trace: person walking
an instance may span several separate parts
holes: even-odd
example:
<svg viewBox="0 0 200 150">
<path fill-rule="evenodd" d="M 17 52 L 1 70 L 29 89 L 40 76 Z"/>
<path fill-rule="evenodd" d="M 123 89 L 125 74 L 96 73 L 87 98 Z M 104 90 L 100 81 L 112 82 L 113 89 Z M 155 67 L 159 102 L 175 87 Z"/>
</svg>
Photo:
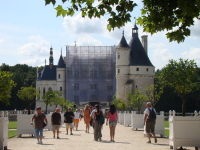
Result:
<svg viewBox="0 0 200 150">
<path fill-rule="evenodd" d="M 37 113 L 31 118 L 31 125 L 35 126 L 34 127 L 35 132 L 35 136 L 37 139 L 37 143 L 39 144 L 43 144 L 42 140 L 43 136 L 43 131 L 44 125 L 43 127 L 44 120 L 47 126 L 48 122 L 45 114 L 43 112 L 42 114 L 41 107 L 37 107 L 36 109 Z"/>
<path fill-rule="evenodd" d="M 95 123 L 94 118 L 94 114 L 96 111 L 96 106 L 97 106 L 96 104 L 94 108 L 93 106 L 93 110 L 91 111 L 90 118 L 91 116 L 90 126 L 92 126 L 94 130 L 94 123 Z"/>
<path fill-rule="evenodd" d="M 118 114 L 116 110 L 116 108 L 114 104 L 113 104 L 111 105 L 110 106 L 110 110 L 108 111 L 107 122 L 106 120 L 106 125 L 108 125 L 108 121 L 109 119 L 110 134 L 110 136 L 111 140 L 109 141 L 114 142 L 115 142 L 114 139 L 115 133 L 115 129 L 117 124 L 118 118 Z"/>
<path fill-rule="evenodd" d="M 94 129 L 94 140 L 96 141 L 100 140 L 99 141 L 103 140 L 100 138 L 102 138 L 102 134 L 101 131 L 103 123 L 101 123 L 102 117 L 103 117 L 103 113 L 100 109 L 98 104 L 96 107 L 96 112 L 94 114 L 94 122 L 95 120 Z"/>
<path fill-rule="evenodd" d="M 53 138 L 55 138 L 55 133 L 57 130 L 57 138 L 59 139 L 60 138 L 59 135 L 59 131 L 61 124 L 61 118 L 60 109 L 58 108 L 56 108 L 55 112 L 52 114 L 51 119 L 53 134 Z"/>
<path fill-rule="evenodd" d="M 84 132 L 89 133 L 90 123 L 91 117 L 90 116 L 90 112 L 89 105 L 86 105 L 84 109 L 84 121 L 86 125 L 86 131 Z"/>
<path fill-rule="evenodd" d="M 144 123 L 146 130 L 147 135 L 148 133 L 148 139 L 147 143 L 151 143 L 151 138 L 150 133 L 152 133 L 154 137 L 155 143 L 157 143 L 157 138 L 156 138 L 154 130 L 155 130 L 156 118 L 156 110 L 152 107 L 151 102 L 147 102 L 146 104 L 146 108 L 144 112 Z"/>
<path fill-rule="evenodd" d="M 69 107 L 67 112 L 65 112 L 64 117 L 64 121 L 66 125 L 66 133 L 68 136 L 68 130 L 70 127 L 70 135 L 73 135 L 72 131 L 73 127 L 73 123 L 74 113 L 72 111 L 71 107 Z"/>
<path fill-rule="evenodd" d="M 79 121 L 81 118 L 81 114 L 79 110 L 77 108 L 74 114 L 74 122 L 76 130 L 77 132 L 78 129 Z"/>
</svg>

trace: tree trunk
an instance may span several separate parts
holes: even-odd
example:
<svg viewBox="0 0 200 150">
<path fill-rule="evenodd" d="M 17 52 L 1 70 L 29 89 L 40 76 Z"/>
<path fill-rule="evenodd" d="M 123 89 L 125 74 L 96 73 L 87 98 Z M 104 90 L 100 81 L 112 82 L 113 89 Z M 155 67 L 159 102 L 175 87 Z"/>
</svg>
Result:
<svg viewBox="0 0 200 150">
<path fill-rule="evenodd" d="M 48 104 L 46 104 L 46 108 L 45 112 L 47 115 L 47 110 Z"/>
<path fill-rule="evenodd" d="M 183 96 L 182 99 L 182 116 L 185 116 L 186 108 L 186 96 Z"/>
</svg>

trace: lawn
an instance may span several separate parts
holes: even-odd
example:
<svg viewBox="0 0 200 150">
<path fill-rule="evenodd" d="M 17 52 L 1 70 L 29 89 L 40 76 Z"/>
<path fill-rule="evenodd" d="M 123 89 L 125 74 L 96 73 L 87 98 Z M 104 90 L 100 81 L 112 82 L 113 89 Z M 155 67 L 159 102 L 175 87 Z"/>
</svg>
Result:
<svg viewBox="0 0 200 150">
<path fill-rule="evenodd" d="M 169 129 L 164 129 L 164 133 L 166 137 L 169 137 Z M 169 121 L 164 121 L 164 128 L 169 128 Z"/>
<path fill-rule="evenodd" d="M 17 121 L 12 121 L 8 123 L 8 130 L 9 128 L 8 133 L 8 138 L 11 138 L 16 136 L 17 134 L 17 129 L 16 131 L 17 127 Z"/>
</svg>

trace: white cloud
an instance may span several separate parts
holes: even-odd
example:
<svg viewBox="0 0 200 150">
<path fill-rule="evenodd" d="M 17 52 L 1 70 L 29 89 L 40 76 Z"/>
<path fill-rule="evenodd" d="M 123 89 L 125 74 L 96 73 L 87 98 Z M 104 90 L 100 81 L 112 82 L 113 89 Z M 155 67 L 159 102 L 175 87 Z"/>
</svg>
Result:
<svg viewBox="0 0 200 150">
<path fill-rule="evenodd" d="M 17 53 L 16 54 L 20 59 L 19 63 L 26 64 L 33 66 L 35 66 L 39 65 L 44 64 L 44 60 L 49 57 L 49 50 L 50 44 L 44 39 L 40 36 L 32 36 L 27 39 L 31 42 L 29 42 L 23 45 L 17 49 Z"/>
<path fill-rule="evenodd" d="M 194 19 L 194 26 L 193 26 L 189 29 L 191 29 L 191 36 L 197 38 L 195 37 L 200 37 L 200 29 L 199 31 L 200 27 L 200 20 L 196 19 Z"/>
<path fill-rule="evenodd" d="M 199 67 L 200 65 L 200 48 L 189 48 L 191 49 L 182 53 L 182 54 L 185 59 L 194 60 L 195 60 L 195 61 L 198 65 Z"/>
</svg>

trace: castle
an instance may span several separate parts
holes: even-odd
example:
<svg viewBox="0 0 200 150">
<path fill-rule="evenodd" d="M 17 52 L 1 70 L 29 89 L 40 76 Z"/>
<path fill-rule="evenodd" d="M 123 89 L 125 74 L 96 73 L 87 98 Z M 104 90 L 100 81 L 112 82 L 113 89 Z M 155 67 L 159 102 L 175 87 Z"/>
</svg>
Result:
<svg viewBox="0 0 200 150">
<path fill-rule="evenodd" d="M 66 57 L 62 57 L 62 51 L 57 65 L 54 65 L 53 58 L 53 49 L 51 46 L 50 50 L 49 65 L 46 65 L 46 61 L 43 70 L 39 71 L 38 72 L 36 83 L 36 87 L 40 92 L 40 99 L 36 102 L 36 106 L 42 106 L 43 109 L 46 105 L 42 103 L 42 97 L 45 92 L 49 90 L 56 91 L 61 91 L 64 98 L 76 103 L 78 105 L 82 105 L 89 104 L 93 105 L 99 103 L 103 106 L 108 106 L 114 95 L 118 98 L 125 99 L 123 100 L 127 101 L 126 95 L 129 93 L 133 93 L 136 88 L 143 92 L 145 87 L 154 84 L 155 67 L 152 64 L 148 57 L 147 52 L 147 36 L 142 36 L 142 45 L 138 36 L 138 29 L 136 25 L 132 29 L 132 37 L 128 45 L 123 33 L 121 40 L 118 46 L 66 46 Z M 49 107 L 49 111 L 55 109 L 55 107 Z"/>
</svg>

